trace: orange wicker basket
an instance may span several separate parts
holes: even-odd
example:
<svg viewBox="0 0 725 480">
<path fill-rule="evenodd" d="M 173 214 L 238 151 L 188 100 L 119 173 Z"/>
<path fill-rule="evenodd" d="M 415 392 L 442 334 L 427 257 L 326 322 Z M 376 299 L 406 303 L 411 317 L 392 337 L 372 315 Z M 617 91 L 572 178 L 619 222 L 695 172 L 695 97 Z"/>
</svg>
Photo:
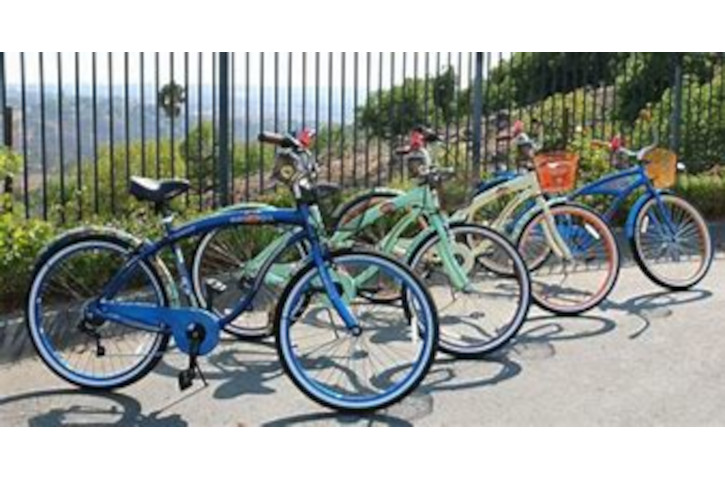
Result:
<svg viewBox="0 0 725 480">
<path fill-rule="evenodd" d="M 669 150 L 662 148 L 657 148 L 647 153 L 643 158 L 647 161 L 646 170 L 647 174 L 650 178 L 656 188 L 661 189 L 668 188 L 675 184 L 676 180 L 677 162 L 677 157 L 675 153 Z"/>
<path fill-rule="evenodd" d="M 541 190 L 546 193 L 562 193 L 573 189 L 576 183 L 579 157 L 576 153 L 563 151 L 557 151 L 535 155 L 534 162 Z"/>
</svg>

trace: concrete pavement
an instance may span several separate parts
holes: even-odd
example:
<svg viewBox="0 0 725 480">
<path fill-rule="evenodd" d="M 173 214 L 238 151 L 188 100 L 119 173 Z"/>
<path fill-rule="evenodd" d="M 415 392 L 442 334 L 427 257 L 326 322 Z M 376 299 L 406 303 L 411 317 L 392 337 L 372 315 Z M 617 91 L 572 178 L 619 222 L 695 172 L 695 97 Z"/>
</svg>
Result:
<svg viewBox="0 0 725 480">
<path fill-rule="evenodd" d="M 610 300 L 584 317 L 562 318 L 548 316 L 534 308 L 516 343 L 490 359 L 475 361 L 456 361 L 441 355 L 421 387 L 404 401 L 374 416 L 361 417 L 337 415 L 307 400 L 281 372 L 272 343 L 253 344 L 228 341 L 201 364 L 211 384 L 204 389 L 199 382 L 188 392 L 177 391 L 175 368 L 184 364 L 184 357 L 171 353 L 153 373 L 138 383 L 115 393 L 100 395 L 79 391 L 59 380 L 34 356 L 0 366 L 0 425 L 142 425 L 165 426 L 205 425 L 234 426 L 275 425 L 399 426 L 412 425 L 725 425 L 725 294 L 722 283 L 725 276 L 725 260 L 718 259 L 704 282 L 692 292 L 667 293 L 649 282 L 634 266 L 625 267 Z"/>
</svg>

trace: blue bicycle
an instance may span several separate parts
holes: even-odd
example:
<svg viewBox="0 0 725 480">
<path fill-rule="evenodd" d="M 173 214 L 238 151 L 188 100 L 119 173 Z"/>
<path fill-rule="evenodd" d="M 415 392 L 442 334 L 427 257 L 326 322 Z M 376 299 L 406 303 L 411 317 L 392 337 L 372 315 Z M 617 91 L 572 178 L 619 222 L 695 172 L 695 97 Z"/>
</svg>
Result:
<svg viewBox="0 0 725 480">
<path fill-rule="evenodd" d="M 60 236 L 45 249 L 37 262 L 27 297 L 26 319 L 31 338 L 41 358 L 53 372 L 73 384 L 92 389 L 115 389 L 139 380 L 155 367 L 172 340 L 178 350 L 189 356 L 189 367 L 179 373 L 179 386 L 183 391 L 198 377 L 205 381 L 197 359 L 218 347 L 221 329 L 249 308 L 269 269 L 287 250 L 309 252 L 279 297 L 273 316 L 278 353 L 284 370 L 307 396 L 325 406 L 341 410 L 361 411 L 381 408 L 400 400 L 418 385 L 432 364 L 439 336 L 435 304 L 423 283 L 403 263 L 377 252 L 348 250 L 332 252 L 325 243 L 317 209 L 316 166 L 306 145 L 294 136 L 263 133 L 258 140 L 279 147 L 273 176 L 290 187 L 297 202 L 296 208 L 266 208 L 223 211 L 175 228 L 169 202 L 189 189 L 188 181 L 132 178 L 130 193 L 139 199 L 153 203 L 161 215 L 165 234 L 158 242 L 139 239 L 123 231 L 107 228 L 81 228 Z M 204 302 L 195 294 L 179 243 L 217 229 L 237 225 L 278 225 L 294 226 L 297 232 L 264 264 L 249 293 L 232 311 L 220 312 L 198 306 L 214 304 L 211 297 L 223 293 L 223 286 L 212 281 L 204 287 Z M 171 251 L 186 302 L 182 304 L 176 283 L 159 255 Z M 383 296 L 397 301 L 375 301 Z"/>
<path fill-rule="evenodd" d="M 684 170 L 684 165 L 678 163 L 674 153 L 656 146 L 658 142 L 635 151 L 624 148 L 620 137 L 614 137 L 611 142 L 592 141 L 593 146 L 610 148 L 613 162 L 620 170 L 588 184 L 567 196 L 570 201 L 583 197 L 600 195 L 613 198 L 603 216 L 610 223 L 633 192 L 643 189 L 628 214 L 625 226 L 626 235 L 632 248 L 634 258 L 644 274 L 656 284 L 672 290 L 681 290 L 691 288 L 702 280 L 710 268 L 714 255 L 714 251 L 708 227 L 701 213 L 690 203 L 668 190 L 675 183 L 677 170 Z"/>
</svg>

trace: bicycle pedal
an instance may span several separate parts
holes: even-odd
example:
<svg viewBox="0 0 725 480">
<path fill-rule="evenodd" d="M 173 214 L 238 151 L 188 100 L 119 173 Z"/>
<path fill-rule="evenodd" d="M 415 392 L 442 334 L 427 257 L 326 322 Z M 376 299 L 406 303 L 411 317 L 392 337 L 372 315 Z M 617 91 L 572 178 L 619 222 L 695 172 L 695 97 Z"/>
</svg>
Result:
<svg viewBox="0 0 725 480">
<path fill-rule="evenodd" d="M 214 294 L 218 295 L 223 293 L 227 290 L 227 286 L 222 282 L 217 279 L 213 278 L 205 279 L 205 286 L 207 290 L 211 290 Z"/>
</svg>

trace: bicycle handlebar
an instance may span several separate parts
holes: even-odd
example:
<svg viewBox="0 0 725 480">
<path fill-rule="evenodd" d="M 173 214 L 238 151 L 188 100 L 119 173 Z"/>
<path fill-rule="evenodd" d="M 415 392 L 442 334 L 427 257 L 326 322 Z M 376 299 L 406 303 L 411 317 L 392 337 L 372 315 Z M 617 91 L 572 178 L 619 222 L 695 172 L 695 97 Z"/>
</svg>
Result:
<svg viewBox="0 0 725 480">
<path fill-rule="evenodd" d="M 258 136 L 258 141 L 279 146 L 283 148 L 301 148 L 302 146 L 298 140 L 290 135 L 285 135 L 273 132 L 261 132 Z"/>
</svg>

